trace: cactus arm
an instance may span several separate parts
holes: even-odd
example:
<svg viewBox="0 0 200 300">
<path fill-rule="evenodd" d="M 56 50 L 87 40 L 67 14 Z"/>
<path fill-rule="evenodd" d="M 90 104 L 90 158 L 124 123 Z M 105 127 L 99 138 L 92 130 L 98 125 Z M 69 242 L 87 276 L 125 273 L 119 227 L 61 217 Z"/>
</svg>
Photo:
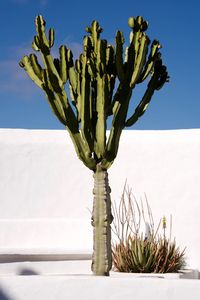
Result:
<svg viewBox="0 0 200 300">
<path fill-rule="evenodd" d="M 108 83 L 106 71 L 106 54 L 107 44 L 106 42 L 102 40 L 98 40 L 97 47 L 97 71 L 99 68 L 99 73 L 98 71 L 96 76 L 97 86 L 97 90 L 96 109 L 95 111 L 97 115 L 96 126 L 96 130 L 95 155 L 96 153 L 98 159 L 101 159 L 103 156 L 105 151 L 106 137 L 106 107 L 108 100 Z"/>
<path fill-rule="evenodd" d="M 69 81 L 72 87 L 74 93 L 77 93 L 77 89 L 78 79 L 77 72 L 75 71 L 73 59 L 73 55 L 70 49 L 68 49 L 67 52 L 67 67 L 68 71 Z"/>
<path fill-rule="evenodd" d="M 35 73 L 42 82 L 42 68 L 38 62 L 37 57 L 35 54 L 30 54 L 29 58 L 30 60 L 30 62 Z"/>
<path fill-rule="evenodd" d="M 60 78 L 61 77 L 60 66 L 60 60 L 58 58 L 54 58 L 53 61 L 54 64 L 56 69 L 59 74 Z"/>
<path fill-rule="evenodd" d="M 122 131 L 123 130 L 125 126 L 125 122 L 127 114 L 130 99 L 132 94 L 132 90 L 130 88 L 126 87 L 122 87 L 118 93 L 118 99 L 114 108 L 113 109 L 113 119 L 108 140 L 104 157 L 105 157 L 102 162 L 102 166 L 105 168 L 109 168 L 112 164 L 117 154 L 118 149 L 119 145 L 119 142 Z"/>
<path fill-rule="evenodd" d="M 114 74 L 115 74 L 115 58 L 114 47 L 112 45 L 108 45 L 106 49 L 106 66 L 107 72 L 109 75 Z"/>
<path fill-rule="evenodd" d="M 112 115 L 112 111 L 114 106 L 114 103 L 116 102 L 112 101 L 114 88 L 115 88 L 115 82 L 116 80 L 115 75 L 111 74 L 111 76 L 108 75 L 108 94 L 109 92 L 108 100 L 106 108 L 106 115 L 107 117 Z"/>
<path fill-rule="evenodd" d="M 78 121 L 72 108 L 70 104 L 69 103 L 65 90 L 64 89 L 61 93 L 57 93 L 57 95 L 59 99 L 65 113 L 66 121 L 67 125 L 72 132 L 73 132 L 74 128 L 78 128 Z"/>
<path fill-rule="evenodd" d="M 50 83 L 54 92 L 56 93 L 57 101 L 58 102 L 60 102 L 60 105 L 63 109 L 65 115 L 66 121 L 66 125 L 73 133 L 73 128 L 78 126 L 77 123 L 77 119 L 75 116 L 70 104 L 68 100 L 68 98 L 64 89 L 64 83 L 61 78 L 54 64 L 52 57 L 50 53 L 50 48 L 48 48 L 49 50 L 48 52 L 46 48 L 51 47 L 52 43 L 52 41 L 48 41 L 45 32 L 45 23 L 41 16 L 36 17 L 36 30 L 37 28 L 39 42 L 38 47 L 41 52 L 41 53 L 46 70 L 48 79 L 47 79 Z M 63 53 L 60 57 L 62 60 L 63 65 L 64 63 L 64 58 L 63 56 L 67 53 Z M 68 57 L 71 63 L 72 56 L 71 58 L 71 52 L 68 52 Z M 64 76 L 62 68 L 61 70 L 62 76 Z M 63 50 L 65 49 L 60 49 Z"/>
<path fill-rule="evenodd" d="M 102 169 L 101 165 L 97 165 L 97 168 L 93 175 L 94 179 L 94 187 L 93 191 L 94 197 L 92 217 L 93 233 L 94 241 L 93 246 L 94 248 L 92 260 L 92 270 L 94 274 L 98 276 L 102 275 L 109 276 L 109 272 L 112 266 L 111 237 L 111 228 L 110 224 L 111 224 L 113 218 L 111 212 L 111 204 L 110 193 L 111 191 L 109 186 L 108 177 L 107 171 Z"/>
<path fill-rule="evenodd" d="M 140 16 L 139 15 L 136 19 L 132 17 L 129 18 L 128 23 L 129 27 L 133 30 L 130 34 L 130 44 L 134 44 L 135 55 L 134 64 L 134 68 L 130 84 L 130 88 L 134 88 L 145 64 L 148 51 L 148 46 L 150 42 L 150 41 L 148 37 L 145 32 L 148 27 L 148 23 L 142 20 L 144 19 Z"/>
<path fill-rule="evenodd" d="M 75 150 L 78 157 L 84 164 L 86 167 L 93 171 L 95 171 L 96 167 L 96 162 L 94 158 L 92 158 L 90 150 L 88 146 L 88 144 L 84 143 L 84 142 L 81 135 L 79 131 L 73 132 L 72 134 L 71 129 L 70 131 L 68 127 L 66 127 L 67 131 L 68 131 L 74 145 Z"/>
<path fill-rule="evenodd" d="M 42 17 L 43 16 L 37 16 L 35 21 L 36 25 L 36 29 L 38 34 L 39 35 L 35 37 L 35 42 L 38 48 L 41 53 L 44 64 L 49 74 L 49 77 L 51 81 L 52 86 L 55 88 L 55 91 L 63 89 L 63 82 L 60 77 L 58 72 L 54 64 L 52 57 L 50 53 L 50 49 L 53 44 L 53 41 L 48 41 L 45 31 L 45 22 Z M 52 36 L 52 34 L 49 35 Z M 54 34 L 53 37 L 54 39 Z"/>
<path fill-rule="evenodd" d="M 153 95 L 155 90 L 154 85 L 154 79 L 153 76 L 150 82 L 149 81 L 148 87 L 142 99 L 139 104 L 136 108 L 134 114 L 126 121 L 125 126 L 128 127 L 129 127 L 136 123 L 136 122 L 145 112 Z"/>
<path fill-rule="evenodd" d="M 82 111 L 81 113 L 82 108 L 81 101 L 81 74 L 78 74 L 77 90 L 77 101 L 76 105 L 77 113 L 77 118 L 80 123 L 81 121 L 81 115 Z"/>
<path fill-rule="evenodd" d="M 45 32 L 45 24 L 46 24 L 42 16 L 40 15 L 38 15 L 35 20 L 36 28 L 36 30 L 38 34 L 34 39 L 35 43 L 38 48 L 42 50 L 42 52 L 49 53 L 50 50 L 49 49 L 53 46 L 54 42 L 54 30 L 52 29 L 49 30 L 49 41 L 47 38 Z"/>
<path fill-rule="evenodd" d="M 79 85 L 80 90 L 79 95 L 80 100 L 79 102 L 81 109 L 79 113 L 80 115 L 81 122 L 80 126 L 80 130 L 84 140 L 88 145 L 90 149 L 91 153 L 93 152 L 94 144 L 93 132 L 91 124 L 92 115 L 91 106 L 91 76 L 89 70 L 89 63 L 88 65 L 90 51 L 91 41 L 89 37 L 85 37 L 83 42 L 84 48 L 84 53 L 80 56 L 79 60 L 79 64 L 80 72 L 79 70 L 80 75 L 79 80 L 80 80 Z"/>
<path fill-rule="evenodd" d="M 83 137 L 85 141 L 88 145 L 92 153 L 93 149 L 93 144 L 91 134 L 91 129 L 90 110 L 90 77 L 88 71 L 87 61 L 87 57 L 85 56 L 83 59 L 82 77 L 81 82 L 81 127 L 80 129 Z"/>
<path fill-rule="evenodd" d="M 47 98 L 48 101 L 51 109 L 61 123 L 66 126 L 67 124 L 65 114 L 63 110 L 62 106 L 58 98 L 54 93 L 48 86 L 49 85 L 45 84 L 43 86 L 43 90 L 45 91 Z M 47 80 L 46 78 L 45 81 Z"/>
<path fill-rule="evenodd" d="M 94 20 L 91 25 L 90 27 L 86 27 L 86 32 L 90 33 L 91 37 L 92 44 L 94 48 L 94 52 L 96 53 L 97 52 L 98 42 L 98 41 L 100 34 L 103 30 L 100 26 L 98 22 Z"/>
<path fill-rule="evenodd" d="M 116 75 L 116 70 L 115 57 L 114 48 L 110 45 L 109 44 L 106 50 L 106 68 L 108 76 L 108 96 L 106 105 L 106 109 L 107 117 L 110 113 L 110 108 L 111 106 L 113 93 L 115 85 Z"/>
<path fill-rule="evenodd" d="M 24 69 L 31 79 L 33 81 L 41 88 L 42 88 L 42 84 L 43 84 L 42 80 L 39 78 L 34 69 L 28 56 L 24 56 L 20 62 L 19 65 Z"/>
<path fill-rule="evenodd" d="M 69 77 L 69 89 L 73 105 L 75 106 L 76 111 L 77 115 L 77 119 L 80 124 L 81 122 L 81 106 L 82 108 L 81 99 L 81 92 L 82 72 L 82 64 L 81 59 L 82 61 L 81 55 L 80 58 L 76 60 L 75 65 L 74 64 L 72 55 L 71 50 L 68 50 L 67 55 L 68 62 L 67 66 Z"/>
<path fill-rule="evenodd" d="M 43 54 L 41 51 L 45 67 L 46 68 L 49 75 L 49 80 L 50 80 L 52 85 L 55 90 L 55 92 L 59 92 L 64 89 L 64 87 L 62 79 L 61 79 L 57 70 L 55 66 L 51 55 L 50 54 L 46 55 L 43 51 Z"/>
<path fill-rule="evenodd" d="M 130 82 L 132 75 L 134 71 L 135 54 L 135 48 L 133 42 L 131 42 L 129 46 L 128 48 L 127 46 L 126 53 L 126 61 L 125 63 L 126 67 L 125 82 Z"/>
<path fill-rule="evenodd" d="M 55 83 L 52 84 L 52 81 L 49 74 L 47 70 L 44 70 L 43 75 L 44 73 L 44 81 L 45 83 L 42 88 L 43 88 L 47 95 L 50 104 L 55 103 L 56 107 L 56 111 L 55 113 L 59 120 L 64 118 L 64 123 L 62 122 L 65 126 L 69 127 L 69 128 L 73 133 L 74 128 L 78 128 L 78 122 L 76 117 L 69 103 L 66 93 L 64 89 L 60 90 L 58 86 L 55 93 Z M 59 112 L 59 117 L 57 113 L 57 112 Z M 52 109 L 54 106 L 51 105 Z"/>
<path fill-rule="evenodd" d="M 77 105 L 78 95 L 75 94 L 71 85 L 70 83 L 69 86 L 69 91 L 72 103 L 75 107 L 76 108 L 77 118 L 78 120 L 78 112 Z"/>
<path fill-rule="evenodd" d="M 124 126 L 129 127 L 136 123 L 136 122 L 145 112 L 150 102 L 155 91 L 156 90 L 160 89 L 164 83 L 168 81 L 168 74 L 166 70 L 166 67 L 162 65 L 162 61 L 159 57 L 155 65 L 155 69 L 151 79 L 148 84 L 147 89 L 142 99 L 139 104 L 136 108 L 134 113 L 126 122 Z"/>
<path fill-rule="evenodd" d="M 116 44 L 116 68 L 118 77 L 121 83 L 122 82 L 123 82 L 125 78 L 124 70 L 123 65 L 123 48 L 124 40 L 123 33 L 119 31 L 118 31 L 116 35 L 116 40 L 115 38 Z"/>
<path fill-rule="evenodd" d="M 98 73 L 99 73 L 101 77 L 106 73 L 106 57 L 107 41 L 105 40 L 101 40 L 99 39 L 97 43 L 97 67 Z"/>
<path fill-rule="evenodd" d="M 68 78 L 67 65 L 67 60 L 66 58 L 67 54 L 67 50 L 65 46 L 63 45 L 59 48 L 60 58 L 60 75 L 61 79 L 64 84 L 66 83 Z"/>
<path fill-rule="evenodd" d="M 49 48 L 53 47 L 54 43 L 55 35 L 54 29 L 52 28 L 50 28 L 49 31 Z"/>
<path fill-rule="evenodd" d="M 96 132 L 96 135 L 95 152 L 98 158 L 99 159 L 103 157 L 105 151 L 106 139 L 106 101 L 108 98 L 108 91 L 107 74 L 104 74 L 102 78 L 99 75 L 97 78 L 97 105 L 96 109 L 97 113 Z"/>
<path fill-rule="evenodd" d="M 148 50 L 149 39 L 147 38 L 145 34 L 144 33 L 141 37 L 141 40 L 139 46 L 138 44 L 137 57 L 136 59 L 134 71 L 131 79 L 130 86 L 132 89 L 137 81 L 137 80 L 140 75 L 146 59 L 146 57 Z"/>
<path fill-rule="evenodd" d="M 66 126 L 73 132 L 78 130 L 78 122 L 71 107 L 72 106 L 66 106 L 65 103 L 67 103 L 66 95 L 64 91 L 61 93 L 55 93 L 51 85 L 49 80 L 47 71 L 45 70 L 44 69 L 43 76 L 44 83 L 42 87 L 46 94 L 49 103 L 52 110 L 55 114 L 61 123 Z"/>
<path fill-rule="evenodd" d="M 156 40 L 155 39 L 152 43 L 150 53 L 148 59 L 140 76 L 137 81 L 137 83 L 139 83 L 143 81 L 148 77 L 152 70 L 153 66 L 155 62 L 156 57 L 158 53 L 158 51 L 161 47 L 160 43 Z"/>
</svg>

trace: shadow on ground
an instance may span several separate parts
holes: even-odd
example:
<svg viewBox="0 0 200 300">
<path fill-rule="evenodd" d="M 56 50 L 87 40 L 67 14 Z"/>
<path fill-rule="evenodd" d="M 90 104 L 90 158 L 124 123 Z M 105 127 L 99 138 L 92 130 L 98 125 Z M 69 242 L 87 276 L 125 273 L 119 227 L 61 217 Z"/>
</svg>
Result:
<svg viewBox="0 0 200 300">
<path fill-rule="evenodd" d="M 0 289 L 0 300 L 13 300 L 13 298 L 12 298 L 5 293 L 2 289 L 1 287 Z"/>
</svg>

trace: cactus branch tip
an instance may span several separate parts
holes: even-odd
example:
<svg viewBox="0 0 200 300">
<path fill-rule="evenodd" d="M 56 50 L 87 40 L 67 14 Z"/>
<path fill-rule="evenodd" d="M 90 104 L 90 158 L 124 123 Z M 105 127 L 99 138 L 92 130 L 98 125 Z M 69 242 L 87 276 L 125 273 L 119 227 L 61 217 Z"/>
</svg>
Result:
<svg viewBox="0 0 200 300">
<path fill-rule="evenodd" d="M 103 29 L 96 20 L 93 20 L 91 24 L 91 26 L 87 26 L 85 29 L 86 32 L 90 34 L 93 34 L 93 32 L 96 32 L 98 35 L 103 32 Z"/>
<path fill-rule="evenodd" d="M 148 29 L 148 22 L 143 20 L 143 17 L 141 16 L 137 16 L 136 18 L 132 17 L 131 16 L 128 20 L 128 24 L 131 29 L 135 31 L 139 31 L 139 30 L 144 32 L 145 31 Z"/>
</svg>

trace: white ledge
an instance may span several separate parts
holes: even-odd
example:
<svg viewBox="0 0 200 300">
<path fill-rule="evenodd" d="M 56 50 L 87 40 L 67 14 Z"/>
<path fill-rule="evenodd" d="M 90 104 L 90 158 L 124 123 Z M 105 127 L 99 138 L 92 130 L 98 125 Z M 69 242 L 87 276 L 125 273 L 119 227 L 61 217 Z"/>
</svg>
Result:
<svg viewBox="0 0 200 300">
<path fill-rule="evenodd" d="M 200 285 L 198 280 L 191 280 L 148 278 L 134 278 L 99 277 L 84 275 L 65 275 L 60 276 L 0 276 L 0 293 L 1 299 L 8 300 L 40 300 L 49 299 L 47 300 L 63 299 L 78 300 L 76 299 L 91 300 L 120 300 L 124 299 L 129 300 L 138 299 L 171 300 L 186 300 L 190 299 L 195 300 L 200 300 Z"/>
</svg>

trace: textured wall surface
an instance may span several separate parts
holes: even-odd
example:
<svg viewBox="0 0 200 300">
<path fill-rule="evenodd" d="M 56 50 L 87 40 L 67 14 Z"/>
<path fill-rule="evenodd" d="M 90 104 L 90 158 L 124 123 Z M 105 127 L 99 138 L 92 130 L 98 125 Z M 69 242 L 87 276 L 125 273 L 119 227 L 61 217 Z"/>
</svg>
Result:
<svg viewBox="0 0 200 300">
<path fill-rule="evenodd" d="M 64 249 L 91 251 L 92 247 L 92 230 L 90 224 L 90 212 L 92 208 L 92 193 L 93 183 L 92 172 L 85 167 L 77 158 L 70 139 L 65 131 L 0 129 L 0 253 L 14 249 L 36 249 L 60 251 Z M 172 235 L 176 237 L 177 243 L 186 248 L 189 266 L 200 269 L 200 260 L 199 256 L 200 246 L 200 187 L 200 129 L 189 130 L 157 131 L 123 131 L 118 156 L 109 171 L 112 194 L 112 199 L 119 201 L 126 178 L 137 199 L 144 198 L 145 192 L 153 212 L 155 223 L 165 214 L 168 219 L 171 214 L 173 218 L 173 228 Z"/>
</svg>

